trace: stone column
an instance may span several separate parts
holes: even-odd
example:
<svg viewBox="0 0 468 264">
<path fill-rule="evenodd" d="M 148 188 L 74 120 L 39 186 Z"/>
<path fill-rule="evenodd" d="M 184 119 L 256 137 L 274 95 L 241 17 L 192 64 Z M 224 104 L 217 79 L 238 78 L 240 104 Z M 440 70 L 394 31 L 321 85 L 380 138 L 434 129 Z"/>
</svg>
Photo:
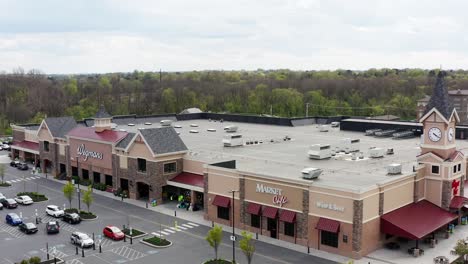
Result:
<svg viewBox="0 0 468 264">
<path fill-rule="evenodd" d="M 245 180 L 244 178 L 240 178 L 239 181 L 239 196 L 240 212 L 240 216 L 238 216 L 240 224 L 241 223 L 245 223 L 246 211 L 246 206 L 244 205 L 245 197 Z"/>
<path fill-rule="evenodd" d="M 442 181 L 442 191 L 441 208 L 442 208 L 446 210 L 449 210 L 449 208 L 452 196 L 452 186 L 451 181 Z"/>
<path fill-rule="evenodd" d="M 383 214 L 384 200 L 384 193 L 379 193 L 379 215 L 382 215 Z"/>
<path fill-rule="evenodd" d="M 353 205 L 353 230 L 352 247 L 353 251 L 358 252 L 361 250 L 362 246 L 362 238 L 363 216 L 363 201 L 361 200 L 354 200 Z"/>
<path fill-rule="evenodd" d="M 203 177 L 204 181 L 204 196 L 203 194 L 204 200 L 203 202 L 204 206 L 204 211 L 206 218 L 208 215 L 208 209 L 209 203 L 208 198 L 209 200 L 208 193 L 208 173 L 204 173 Z"/>
<path fill-rule="evenodd" d="M 297 238 L 308 238 L 308 234 L 309 226 L 308 222 L 309 218 L 308 216 L 309 208 L 309 191 L 307 190 L 303 190 L 302 200 L 302 204 L 303 210 L 302 208 L 303 213 L 301 214 L 297 214 L 297 218 L 296 222 L 297 228 Z"/>
</svg>

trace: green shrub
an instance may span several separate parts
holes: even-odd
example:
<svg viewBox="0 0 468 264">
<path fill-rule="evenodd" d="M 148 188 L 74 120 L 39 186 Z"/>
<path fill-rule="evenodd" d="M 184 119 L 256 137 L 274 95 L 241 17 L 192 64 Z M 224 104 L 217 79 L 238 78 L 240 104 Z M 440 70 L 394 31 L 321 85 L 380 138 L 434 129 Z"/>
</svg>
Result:
<svg viewBox="0 0 468 264">
<path fill-rule="evenodd" d="M 32 264 L 39 264 L 41 262 L 41 258 L 36 256 L 34 256 L 33 258 L 32 256 L 29 260 L 29 263 Z"/>
<path fill-rule="evenodd" d="M 79 214 L 82 219 L 95 219 L 96 217 L 96 215 L 91 212 L 82 211 L 81 210 Z"/>
<path fill-rule="evenodd" d="M 81 183 L 80 182 L 80 178 L 77 176 L 72 176 L 72 181 L 73 179 L 75 184 Z"/>
<path fill-rule="evenodd" d="M 23 259 L 20 263 L 21 264 L 29 264 L 29 261 L 27 259 Z"/>
<path fill-rule="evenodd" d="M 132 237 L 138 236 L 143 234 L 145 233 L 137 229 L 133 228 L 132 229 Z M 130 236 L 130 230 L 127 228 L 123 229 L 122 232 L 126 235 Z"/>
<path fill-rule="evenodd" d="M 92 186 L 93 188 L 101 191 L 105 191 L 107 187 L 106 184 L 102 183 L 93 183 Z"/>
<path fill-rule="evenodd" d="M 154 237 L 143 239 L 143 241 L 147 242 L 153 245 L 160 246 L 166 246 L 170 245 L 170 243 L 169 241 L 165 239 L 161 239 L 160 237 L 154 236 Z"/>
<path fill-rule="evenodd" d="M 80 183 L 80 185 L 87 186 L 88 186 L 92 183 L 88 180 L 81 180 Z"/>
<path fill-rule="evenodd" d="M 9 187 L 12 185 L 6 182 L 2 182 L 4 183 L 0 183 L 0 187 Z"/>
</svg>

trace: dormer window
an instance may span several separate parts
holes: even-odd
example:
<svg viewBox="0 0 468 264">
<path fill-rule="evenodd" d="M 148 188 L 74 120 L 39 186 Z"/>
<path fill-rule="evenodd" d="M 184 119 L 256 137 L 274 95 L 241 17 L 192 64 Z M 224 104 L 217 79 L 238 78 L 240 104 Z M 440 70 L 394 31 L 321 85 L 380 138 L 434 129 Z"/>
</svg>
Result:
<svg viewBox="0 0 468 264">
<path fill-rule="evenodd" d="M 49 152 L 49 142 L 48 141 L 44 141 L 44 151 Z"/>
<path fill-rule="evenodd" d="M 147 160 L 143 159 L 138 158 L 137 160 L 138 166 L 138 171 L 141 172 L 146 172 L 146 161 Z"/>
<path fill-rule="evenodd" d="M 434 165 L 432 167 L 432 174 L 439 174 L 440 170 L 440 166 Z"/>
<path fill-rule="evenodd" d="M 461 164 L 458 164 L 458 171 L 461 171 Z"/>
</svg>

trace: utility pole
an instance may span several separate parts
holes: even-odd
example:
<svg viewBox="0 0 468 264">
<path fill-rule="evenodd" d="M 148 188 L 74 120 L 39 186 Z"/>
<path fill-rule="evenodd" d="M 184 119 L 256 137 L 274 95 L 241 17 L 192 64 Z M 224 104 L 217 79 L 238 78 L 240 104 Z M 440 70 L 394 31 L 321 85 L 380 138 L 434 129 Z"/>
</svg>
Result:
<svg viewBox="0 0 468 264">
<path fill-rule="evenodd" d="M 234 201 L 235 192 L 240 192 L 237 190 L 231 190 L 230 193 L 232 193 L 232 234 L 231 238 L 232 242 L 233 260 L 233 263 L 236 263 L 235 258 L 235 243 L 236 239 L 235 234 L 235 214 L 234 205 L 235 199 Z"/>
<path fill-rule="evenodd" d="M 306 117 L 308 117 L 309 109 L 309 103 L 306 103 Z"/>
</svg>

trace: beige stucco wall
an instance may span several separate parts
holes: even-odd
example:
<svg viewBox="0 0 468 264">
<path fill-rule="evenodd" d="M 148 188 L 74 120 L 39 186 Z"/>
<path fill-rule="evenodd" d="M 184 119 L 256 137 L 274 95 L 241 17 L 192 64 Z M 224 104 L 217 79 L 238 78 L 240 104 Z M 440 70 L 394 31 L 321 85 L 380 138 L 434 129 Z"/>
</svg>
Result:
<svg viewBox="0 0 468 264">
<path fill-rule="evenodd" d="M 203 174 L 203 170 L 204 170 L 203 166 L 205 163 L 201 161 L 190 160 L 188 159 L 183 159 L 183 165 L 184 171 L 197 174 Z"/>
<path fill-rule="evenodd" d="M 345 222 L 352 223 L 353 219 L 353 200 L 345 197 L 336 196 L 324 193 L 310 192 L 309 199 L 309 214 L 316 216 L 324 217 Z M 323 208 L 317 207 L 317 202 L 332 204 L 334 204 L 338 207 L 344 207 L 344 212 Z"/>
<path fill-rule="evenodd" d="M 302 212 L 303 206 L 302 202 L 303 200 L 303 193 L 304 187 L 296 186 L 282 182 L 268 180 L 257 178 L 245 178 L 245 200 L 273 207 L 281 207 L 280 204 L 274 203 L 273 199 L 277 199 L 281 197 L 281 196 L 286 198 L 287 202 L 282 205 L 282 208 L 289 209 L 300 212 Z M 266 187 L 276 188 L 281 190 L 281 194 L 279 195 L 268 193 L 257 192 L 257 184 L 262 185 Z M 277 196 L 277 198 L 273 197 Z"/>
<path fill-rule="evenodd" d="M 45 124 L 41 126 L 41 128 L 38 133 L 38 139 L 41 141 L 46 141 L 53 142 L 53 139 L 50 133 Z M 26 136 L 26 132 L 25 134 L 25 138 L 27 141 Z"/>
<path fill-rule="evenodd" d="M 412 179 L 410 179 L 391 186 L 384 188 L 384 199 L 383 212 L 384 214 L 399 208 L 414 201 L 414 183 Z"/>
<path fill-rule="evenodd" d="M 127 156 L 123 156 L 119 155 L 119 158 L 120 168 L 127 169 L 128 167 L 128 161 Z"/>
<path fill-rule="evenodd" d="M 239 179 L 240 175 L 233 170 L 225 169 L 214 170 L 216 169 L 208 169 L 208 187 L 209 193 L 222 195 L 223 196 L 230 196 L 229 191 L 234 190 L 239 190 Z M 236 192 L 234 197 L 239 198 L 239 192 Z"/>
<path fill-rule="evenodd" d="M 368 197 L 363 200 L 363 222 L 366 222 L 371 220 L 379 216 L 379 193 L 375 193 L 377 194 Z"/>
<path fill-rule="evenodd" d="M 65 156 L 65 145 L 61 144 L 59 144 L 59 154 L 63 156 Z"/>
<path fill-rule="evenodd" d="M 442 182 L 438 180 L 426 179 L 425 195 L 426 199 L 427 200 L 439 206 L 441 206 L 441 184 Z"/>
<path fill-rule="evenodd" d="M 25 129 L 24 131 L 25 139 L 26 141 L 37 142 L 39 141 L 39 139 L 37 135 L 36 131 L 30 130 Z"/>
<path fill-rule="evenodd" d="M 137 138 L 130 147 L 128 153 L 129 156 L 135 158 L 141 158 L 149 160 L 153 160 L 153 156 L 148 148 L 145 143 Z"/>
</svg>

